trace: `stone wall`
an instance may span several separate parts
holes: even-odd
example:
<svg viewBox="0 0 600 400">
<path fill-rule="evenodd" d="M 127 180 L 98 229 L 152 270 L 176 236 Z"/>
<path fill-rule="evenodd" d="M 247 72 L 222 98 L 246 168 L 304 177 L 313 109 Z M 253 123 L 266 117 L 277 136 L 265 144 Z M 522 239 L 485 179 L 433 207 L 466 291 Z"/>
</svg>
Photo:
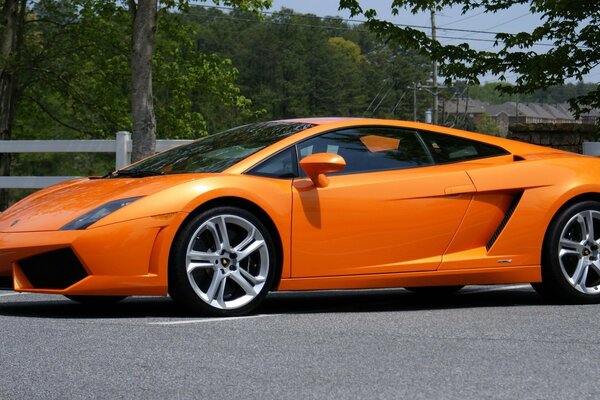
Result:
<svg viewBox="0 0 600 400">
<path fill-rule="evenodd" d="M 559 124 L 537 123 L 525 124 L 527 123 L 518 123 L 509 125 L 509 131 L 508 138 L 539 145 L 551 147 L 562 150 L 579 153 L 583 153 L 582 143 L 585 142 L 600 140 L 600 131 L 597 125 L 573 124 Z"/>
</svg>

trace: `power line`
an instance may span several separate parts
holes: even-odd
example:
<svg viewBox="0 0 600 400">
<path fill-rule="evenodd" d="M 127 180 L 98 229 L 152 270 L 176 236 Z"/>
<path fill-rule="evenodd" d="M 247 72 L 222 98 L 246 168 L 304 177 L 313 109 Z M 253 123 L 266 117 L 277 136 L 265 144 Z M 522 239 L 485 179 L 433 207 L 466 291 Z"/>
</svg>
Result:
<svg viewBox="0 0 600 400">
<path fill-rule="evenodd" d="M 442 30 L 445 26 L 451 25 L 468 20 L 476 17 L 481 15 L 485 13 L 485 9 L 484 11 L 482 11 L 473 15 L 469 16 L 453 21 L 449 22 L 439 26 L 438 29 Z"/>
<path fill-rule="evenodd" d="M 508 24 L 526 16 L 530 15 L 530 11 L 526 13 L 521 15 L 510 19 L 510 20 L 504 22 L 493 26 L 487 29 L 494 29 L 501 26 Z M 472 33 L 472 34 L 466 36 L 468 37 L 473 35 L 476 33 Z"/>
<path fill-rule="evenodd" d="M 218 17 L 211 16 L 210 19 L 224 19 L 255 23 L 263 23 L 282 26 L 293 26 L 313 28 L 322 28 L 343 31 L 350 31 L 354 29 L 350 27 L 336 26 L 327 25 L 325 26 L 312 24 L 290 23 L 291 22 L 267 21 L 255 19 L 227 16 L 216 16 Z M 456 37 L 452 36 L 437 35 L 437 38 L 451 40 L 464 40 L 477 42 L 496 43 L 496 41 L 503 42 L 502 40 L 493 39 L 473 38 L 468 37 L 469 35 L 461 37 L 459 36 Z M 535 43 L 531 46 L 556 47 L 554 44 L 548 43 Z M 224 8 L 226 7 L 206 6 L 201 7 L 218 8 Z M 292 16 L 297 14 L 288 14 Z M 428 31 L 431 28 L 427 27 Z M 326 17 L 325 19 L 330 17 Z"/>
<path fill-rule="evenodd" d="M 367 20 L 349 19 L 340 17 L 326 16 L 323 17 L 314 15 L 295 13 L 284 13 L 273 11 L 261 11 L 261 13 L 267 15 L 290 16 L 298 16 L 306 18 L 312 18 L 326 20 L 333 20 L 354 23 L 361 23 L 363 24 L 368 22 Z M 458 28 L 440 28 L 437 30 L 442 30 L 456 32 L 480 34 L 487 34 L 494 35 L 506 33 L 507 32 L 501 32 L 485 30 L 460 29 Z M 431 30 L 431 26 L 393 23 L 393 25 L 400 27 L 404 27 L 427 30 Z M 225 10 L 230 11 L 237 10 L 232 7 L 209 5 L 198 5 L 199 7 Z"/>
</svg>

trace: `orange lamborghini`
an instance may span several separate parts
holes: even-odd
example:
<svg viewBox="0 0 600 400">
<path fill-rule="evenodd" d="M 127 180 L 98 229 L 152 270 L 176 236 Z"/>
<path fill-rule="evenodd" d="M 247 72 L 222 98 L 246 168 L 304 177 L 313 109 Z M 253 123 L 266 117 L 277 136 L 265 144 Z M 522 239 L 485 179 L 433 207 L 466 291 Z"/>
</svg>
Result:
<svg viewBox="0 0 600 400">
<path fill-rule="evenodd" d="M 78 302 L 117 301 L 129 295 L 169 295 L 177 302 L 199 313 L 223 316 L 248 313 L 256 307 L 269 291 L 398 287 L 448 291 L 470 284 L 531 283 L 542 295 L 568 302 L 596 302 L 600 300 L 600 160 L 514 141 L 425 124 L 387 120 L 322 118 L 276 121 L 238 127 L 153 156 L 105 176 L 68 181 L 37 192 L 0 214 L 0 277 L 11 278 L 16 291 L 62 294 Z"/>
</svg>

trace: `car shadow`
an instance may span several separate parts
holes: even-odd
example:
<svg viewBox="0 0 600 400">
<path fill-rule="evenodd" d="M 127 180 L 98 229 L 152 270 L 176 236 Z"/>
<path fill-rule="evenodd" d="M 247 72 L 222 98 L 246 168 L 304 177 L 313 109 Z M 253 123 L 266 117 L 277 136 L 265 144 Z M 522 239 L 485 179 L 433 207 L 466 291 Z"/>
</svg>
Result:
<svg viewBox="0 0 600 400">
<path fill-rule="evenodd" d="M 310 294 L 298 293 L 282 293 L 268 298 L 257 312 L 265 314 L 319 313 L 383 312 L 397 312 L 445 309 L 499 307 L 534 306 L 547 304 L 533 289 L 527 288 L 516 290 L 504 290 L 500 288 L 488 291 L 472 290 L 466 288 L 457 293 L 444 295 L 422 294 L 413 293 L 404 289 L 391 289 L 350 291 L 314 292 Z"/>
<path fill-rule="evenodd" d="M 504 289 L 500 287 L 491 290 L 483 289 L 471 289 L 467 287 L 458 293 L 440 296 L 413 293 L 403 289 L 393 289 L 271 293 L 254 314 L 300 314 L 323 313 L 380 312 L 398 312 L 468 308 L 533 306 L 548 305 L 532 289 L 525 287 L 517 289 Z M 190 313 L 179 307 L 169 297 L 133 297 L 116 304 L 104 305 L 83 305 L 58 296 L 54 299 L 45 296 L 44 300 L 39 300 L 30 295 L 18 295 L 8 301 L 0 301 L 0 316 L 27 317 L 58 319 L 101 319 L 184 318 L 199 318 L 197 314 Z"/>
</svg>

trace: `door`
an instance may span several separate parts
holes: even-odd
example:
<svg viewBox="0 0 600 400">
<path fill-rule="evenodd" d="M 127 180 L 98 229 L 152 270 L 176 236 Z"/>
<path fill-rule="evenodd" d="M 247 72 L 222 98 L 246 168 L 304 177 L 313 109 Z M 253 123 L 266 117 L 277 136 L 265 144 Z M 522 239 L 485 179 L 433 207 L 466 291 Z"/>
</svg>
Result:
<svg viewBox="0 0 600 400">
<path fill-rule="evenodd" d="M 335 276 L 434 270 L 439 266 L 443 254 L 457 230 L 475 190 L 468 175 L 456 165 L 436 166 L 422 139 L 414 132 L 391 128 L 356 128 L 330 132 L 298 144 L 299 158 L 315 153 L 326 152 L 340 154 L 348 164 L 343 171 L 329 175 L 329 186 L 317 189 L 308 178 L 295 178 L 293 186 L 292 245 L 292 277 Z"/>
</svg>

